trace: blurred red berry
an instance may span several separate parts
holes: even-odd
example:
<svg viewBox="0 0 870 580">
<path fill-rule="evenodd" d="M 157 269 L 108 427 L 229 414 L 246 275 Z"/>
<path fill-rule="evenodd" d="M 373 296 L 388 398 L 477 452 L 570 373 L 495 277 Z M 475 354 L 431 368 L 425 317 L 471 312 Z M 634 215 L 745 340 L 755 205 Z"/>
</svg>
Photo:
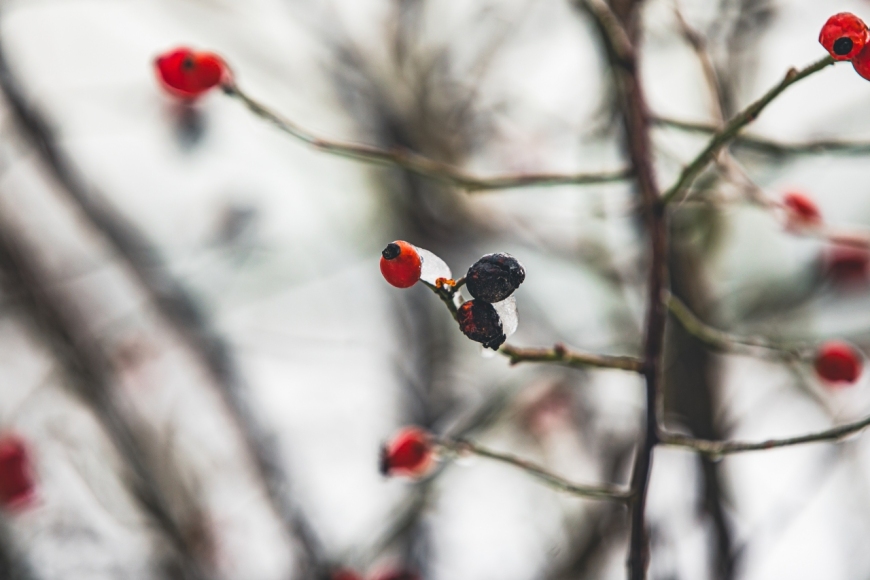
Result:
<svg viewBox="0 0 870 580">
<path fill-rule="evenodd" d="M 861 52 L 868 42 L 868 29 L 866 24 L 858 17 L 850 13 L 839 13 L 830 17 L 821 30 L 819 41 L 835 60 L 841 61 L 852 60 Z"/>
<path fill-rule="evenodd" d="M 31 499 L 34 495 L 35 485 L 31 469 L 30 456 L 23 440 L 15 435 L 6 435 L 0 438 L 0 505 L 9 508 L 15 508 Z"/>
<path fill-rule="evenodd" d="M 783 205 L 785 206 L 787 214 L 788 226 L 793 228 L 819 225 L 822 221 L 821 213 L 814 201 L 804 194 L 797 192 L 787 192 L 783 198 Z"/>
<path fill-rule="evenodd" d="M 381 448 L 380 469 L 382 474 L 391 476 L 396 475 L 412 477 L 424 476 L 431 466 L 434 459 L 434 448 L 430 434 L 423 430 L 415 427 L 408 427 L 401 430 L 386 444 Z"/>
<path fill-rule="evenodd" d="M 852 286 L 866 284 L 870 278 L 870 253 L 869 249 L 848 245 L 833 245 L 826 252 L 824 256 L 824 274 L 836 284 Z"/>
<path fill-rule="evenodd" d="M 861 374 L 863 365 L 863 357 L 852 345 L 841 341 L 827 341 L 819 347 L 816 355 L 815 366 L 816 373 L 824 380 L 831 383 L 854 383 Z"/>
<path fill-rule="evenodd" d="M 420 278 L 422 270 L 422 259 L 414 246 L 404 241 L 396 241 L 387 245 L 383 251 L 380 263 L 380 270 L 387 282 L 398 288 L 407 288 L 413 286 Z"/>
<path fill-rule="evenodd" d="M 181 47 L 158 56 L 154 62 L 157 76 L 163 87 L 172 95 L 186 99 L 195 99 L 224 81 L 228 75 L 228 69 L 222 58 L 215 54 L 208 52 L 198 52 L 187 48 Z"/>
<path fill-rule="evenodd" d="M 330 576 L 330 580 L 362 580 L 362 576 L 353 570 L 343 568 L 333 571 Z"/>
<path fill-rule="evenodd" d="M 413 572 L 407 570 L 397 569 L 389 569 L 373 575 L 373 580 L 420 580 L 420 576 Z"/>
</svg>

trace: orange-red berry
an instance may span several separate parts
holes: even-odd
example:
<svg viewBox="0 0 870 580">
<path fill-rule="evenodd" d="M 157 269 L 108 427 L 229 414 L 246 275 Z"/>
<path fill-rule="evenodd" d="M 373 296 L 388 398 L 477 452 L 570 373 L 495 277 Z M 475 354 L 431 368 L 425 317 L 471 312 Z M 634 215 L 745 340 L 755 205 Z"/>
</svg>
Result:
<svg viewBox="0 0 870 580">
<path fill-rule="evenodd" d="M 23 440 L 15 435 L 5 435 L 0 440 L 0 505 L 9 508 L 14 508 L 26 503 L 33 497 L 35 490 L 35 484 L 32 472 L 29 452 Z"/>
<path fill-rule="evenodd" d="M 180 47 L 157 57 L 154 62 L 156 74 L 162 86 L 172 95 L 186 99 L 194 99 L 222 83 L 229 75 L 227 66 L 221 57 L 213 53 L 207 52 L 198 52 L 188 48 Z"/>
<path fill-rule="evenodd" d="M 787 213 L 788 226 L 794 228 L 818 225 L 822 222 L 822 216 L 820 210 L 813 200 L 802 193 L 796 192 L 787 192 L 783 198 L 783 204 Z"/>
<path fill-rule="evenodd" d="M 870 80 L 870 49 L 866 45 L 863 50 L 856 56 L 852 60 L 853 67 L 858 74 L 865 79 Z"/>
<path fill-rule="evenodd" d="M 380 270 L 387 282 L 398 288 L 407 288 L 414 285 L 420 278 L 422 270 L 422 259 L 414 246 L 404 241 L 396 241 L 387 245 L 383 251 L 380 263 Z"/>
<path fill-rule="evenodd" d="M 380 470 L 382 474 L 391 476 L 395 475 L 413 477 L 420 477 L 426 474 L 433 463 L 435 450 L 432 439 L 429 433 L 417 427 L 406 427 L 395 434 L 391 440 L 382 446 L 380 460 Z"/>
<path fill-rule="evenodd" d="M 830 383 L 854 383 L 860 376 L 863 366 L 863 356 L 851 345 L 842 341 L 833 340 L 824 343 L 817 349 L 815 364 L 816 373 L 824 380 Z"/>
<path fill-rule="evenodd" d="M 870 39 L 870 33 L 866 24 L 858 17 L 850 13 L 839 13 L 830 17 L 821 30 L 819 41 L 835 60 L 843 61 L 855 58 L 864 48 Z"/>
</svg>

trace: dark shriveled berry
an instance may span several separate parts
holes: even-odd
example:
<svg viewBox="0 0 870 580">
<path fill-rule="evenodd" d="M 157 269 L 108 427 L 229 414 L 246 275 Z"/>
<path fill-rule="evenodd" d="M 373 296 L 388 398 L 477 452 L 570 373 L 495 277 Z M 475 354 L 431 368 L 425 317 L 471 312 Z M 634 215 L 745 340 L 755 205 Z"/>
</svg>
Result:
<svg viewBox="0 0 870 580">
<path fill-rule="evenodd" d="M 466 285 L 470 294 L 476 299 L 491 303 L 499 302 L 509 297 L 521 284 L 525 278 L 525 272 L 522 266 L 513 256 L 503 253 L 496 253 L 483 256 L 474 264 L 470 267 L 466 275 Z"/>
<path fill-rule="evenodd" d="M 471 300 L 466 302 L 458 309 L 457 318 L 460 329 L 469 339 L 481 343 L 485 347 L 497 350 L 506 340 L 501 320 L 494 307 L 489 303 L 478 300 Z"/>
</svg>

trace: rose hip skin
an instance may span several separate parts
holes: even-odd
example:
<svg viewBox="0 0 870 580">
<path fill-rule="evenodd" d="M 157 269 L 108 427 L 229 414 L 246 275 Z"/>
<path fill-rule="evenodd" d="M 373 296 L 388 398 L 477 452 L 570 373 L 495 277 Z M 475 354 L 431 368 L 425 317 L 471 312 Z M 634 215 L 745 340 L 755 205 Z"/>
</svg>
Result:
<svg viewBox="0 0 870 580">
<path fill-rule="evenodd" d="M 830 17 L 821 30 L 819 41 L 835 60 L 841 61 L 852 60 L 864 49 L 867 44 L 869 35 L 867 25 L 858 17 L 850 13 L 839 13 Z"/>
<path fill-rule="evenodd" d="M 860 76 L 867 80 L 870 80 L 870 49 L 866 45 L 863 50 L 858 55 L 852 59 L 852 63 L 855 70 Z"/>
<path fill-rule="evenodd" d="M 852 345 L 841 341 L 828 341 L 819 347 L 817 352 L 814 366 L 817 374 L 828 383 L 845 383 L 850 384 L 855 382 L 861 374 L 863 365 L 863 357 Z"/>
<path fill-rule="evenodd" d="M 0 505 L 13 508 L 26 502 L 33 496 L 35 485 L 31 470 L 29 453 L 22 439 L 14 435 L 6 435 L 0 439 Z"/>
<path fill-rule="evenodd" d="M 466 275 L 466 286 L 470 294 L 476 299 L 491 303 L 499 302 L 506 299 L 521 285 L 525 278 L 525 270 L 513 256 L 503 253 L 496 253 L 483 256 L 474 264 L 470 267 Z"/>
<path fill-rule="evenodd" d="M 466 302 L 458 309 L 457 318 L 460 329 L 469 339 L 481 343 L 484 347 L 496 350 L 505 342 L 506 338 L 501 320 L 492 304 L 479 300 L 471 300 Z"/>
<path fill-rule="evenodd" d="M 803 194 L 798 192 L 789 192 L 784 195 L 783 200 L 788 216 L 788 223 L 790 227 L 794 227 L 818 225 L 822 222 L 822 218 L 821 213 L 816 204 L 810 198 Z"/>
<path fill-rule="evenodd" d="M 166 91 L 175 96 L 185 99 L 194 99 L 220 84 L 227 76 L 227 67 L 223 60 L 218 55 L 208 52 L 197 52 L 185 47 L 181 47 L 159 56 L 154 61 L 157 77 Z"/>
<path fill-rule="evenodd" d="M 384 475 L 402 475 L 412 477 L 420 477 L 427 472 L 432 463 L 434 450 L 431 437 L 426 431 L 415 427 L 408 427 L 400 431 L 386 444 L 382 446 L 380 460 L 380 472 Z"/>
<path fill-rule="evenodd" d="M 407 288 L 413 286 L 420 278 L 422 270 L 422 259 L 414 246 L 404 241 L 396 241 L 387 245 L 383 251 L 380 263 L 380 270 L 387 282 L 398 288 Z"/>
</svg>

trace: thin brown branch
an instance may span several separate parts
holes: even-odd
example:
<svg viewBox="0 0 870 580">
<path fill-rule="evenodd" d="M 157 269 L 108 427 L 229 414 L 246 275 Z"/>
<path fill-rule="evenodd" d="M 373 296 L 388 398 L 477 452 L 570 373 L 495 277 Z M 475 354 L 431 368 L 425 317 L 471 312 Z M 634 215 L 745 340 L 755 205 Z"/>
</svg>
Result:
<svg viewBox="0 0 870 580">
<path fill-rule="evenodd" d="M 870 426 L 870 416 L 860 420 L 822 431 L 787 438 L 771 439 L 756 442 L 736 441 L 716 441 L 697 439 L 680 434 L 660 431 L 660 439 L 663 444 L 670 446 L 687 448 L 706 455 L 717 456 L 753 451 L 760 451 L 819 442 L 838 442 L 849 436 L 860 432 Z"/>
<path fill-rule="evenodd" d="M 465 440 L 441 440 L 437 442 L 442 447 L 458 454 L 472 454 L 491 459 L 517 467 L 556 489 L 573 495 L 595 499 L 603 499 L 627 502 L 631 497 L 628 489 L 612 485 L 600 485 L 596 486 L 577 484 L 569 481 L 555 474 L 536 464 L 507 453 L 498 452 Z"/>
<path fill-rule="evenodd" d="M 571 367 L 584 368 L 588 367 L 618 369 L 639 373 L 643 372 L 643 361 L 635 357 L 602 355 L 583 352 L 571 349 L 560 343 L 551 348 L 523 348 L 510 345 L 503 345 L 498 352 L 508 357 L 512 365 L 529 362 L 542 363 L 555 363 Z"/>
<path fill-rule="evenodd" d="M 609 22 L 610 15 L 599 10 L 598 0 L 580 0 L 580 4 L 593 18 L 607 52 L 619 95 L 624 134 L 625 146 L 636 181 L 649 247 L 649 267 L 647 285 L 647 310 L 643 348 L 643 373 L 646 381 L 644 427 L 642 438 L 637 450 L 631 478 L 630 529 L 628 563 L 629 580 L 645 580 L 648 558 L 645 511 L 654 448 L 657 444 L 658 400 L 660 391 L 662 358 L 667 312 L 662 300 L 663 291 L 667 288 L 667 260 L 668 228 L 665 207 L 660 201 L 660 194 L 655 174 L 650 133 L 649 111 L 644 95 L 635 48 L 637 44 L 640 0 L 628 0 L 614 5 L 616 19 L 621 26 L 616 30 Z"/>
<path fill-rule="evenodd" d="M 732 140 L 734 145 L 776 156 L 799 155 L 808 155 L 830 153 L 837 153 L 859 155 L 870 154 L 870 142 L 861 141 L 828 140 L 824 139 L 790 143 L 778 141 L 754 134 L 739 134 Z M 673 128 L 688 132 L 707 134 L 715 134 L 720 128 L 713 124 L 686 121 L 662 116 L 656 116 L 652 118 L 654 124 Z"/>
<path fill-rule="evenodd" d="M 759 356 L 781 360 L 799 360 L 806 357 L 804 348 L 797 346 L 789 346 L 761 337 L 750 337 L 731 334 L 711 326 L 702 321 L 679 299 L 668 293 L 666 297 L 666 303 L 671 313 L 686 331 L 706 345 L 718 351 Z"/>
<path fill-rule="evenodd" d="M 485 178 L 469 174 L 458 168 L 401 148 L 384 149 L 369 145 L 323 139 L 317 136 L 250 97 L 234 84 L 224 86 L 224 92 L 242 103 L 255 115 L 267 121 L 286 133 L 318 150 L 368 163 L 397 166 L 416 174 L 445 182 L 472 192 L 539 186 L 574 185 L 589 185 L 625 181 L 631 174 L 625 169 L 596 173 L 583 173 L 565 174 L 551 173 L 517 174 Z"/>
<path fill-rule="evenodd" d="M 662 196 L 662 203 L 668 203 L 681 196 L 714 158 L 719 151 L 735 138 L 744 127 L 755 120 L 766 107 L 791 85 L 833 64 L 833 58 L 828 56 L 800 70 L 792 68 L 786 74 L 782 81 L 734 117 L 720 130 L 715 133 L 707 145 L 681 173 L 677 180 Z"/>
</svg>

